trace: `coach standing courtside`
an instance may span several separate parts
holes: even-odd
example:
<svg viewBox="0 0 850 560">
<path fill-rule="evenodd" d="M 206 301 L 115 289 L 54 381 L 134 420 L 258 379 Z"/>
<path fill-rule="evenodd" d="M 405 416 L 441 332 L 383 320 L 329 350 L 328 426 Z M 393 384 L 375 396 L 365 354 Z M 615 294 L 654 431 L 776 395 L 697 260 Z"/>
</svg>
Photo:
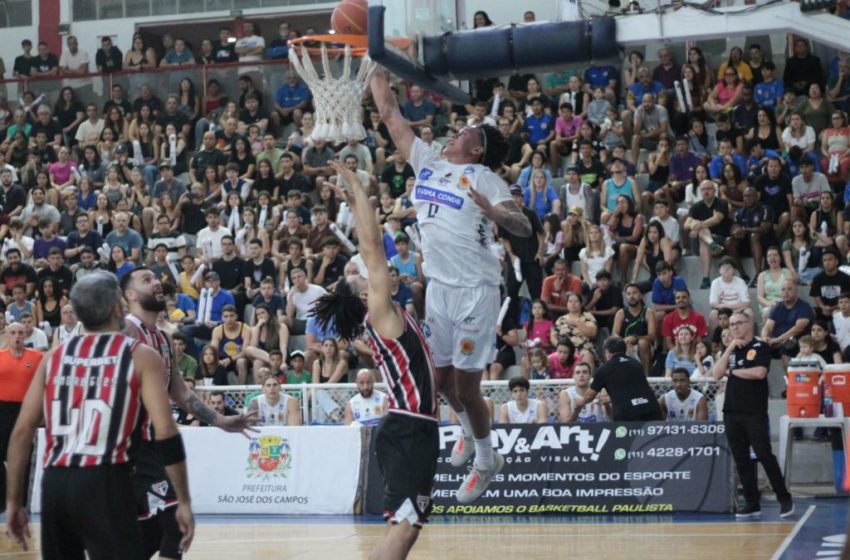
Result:
<svg viewBox="0 0 850 560">
<path fill-rule="evenodd" d="M 794 511 L 792 497 L 788 491 L 777 460 L 772 451 L 769 435 L 768 400 L 768 387 L 767 376 L 771 359 L 771 351 L 768 344 L 753 337 L 754 326 L 751 318 L 741 313 L 734 313 L 729 321 L 733 339 L 714 367 L 713 372 L 716 380 L 728 376 L 725 401 L 723 408 L 726 433 L 742 486 L 746 503 L 745 507 L 736 513 L 737 519 L 750 519 L 761 515 L 760 498 L 756 465 L 749 454 L 751 448 L 763 466 L 780 505 L 780 517 L 789 517 Z"/>
<path fill-rule="evenodd" d="M 23 326 L 18 323 L 12 323 L 4 330 L 8 341 L 8 348 L 0 351 L 0 497 L 5 497 L 5 485 L 6 475 L 5 464 L 9 439 L 21 408 L 24 397 L 42 358 L 42 352 L 24 347 L 26 337 Z M 0 500 L 0 513 L 5 509 L 5 501 Z"/>
<path fill-rule="evenodd" d="M 612 401 L 614 421 L 662 421 L 661 409 L 647 380 L 646 374 L 640 362 L 626 355 L 626 344 L 623 338 L 615 336 L 605 340 L 604 349 L 606 361 L 597 371 L 589 388 L 583 397 L 576 401 L 570 420 L 575 422 L 584 406 L 593 401 L 602 389 L 606 390 Z"/>
</svg>

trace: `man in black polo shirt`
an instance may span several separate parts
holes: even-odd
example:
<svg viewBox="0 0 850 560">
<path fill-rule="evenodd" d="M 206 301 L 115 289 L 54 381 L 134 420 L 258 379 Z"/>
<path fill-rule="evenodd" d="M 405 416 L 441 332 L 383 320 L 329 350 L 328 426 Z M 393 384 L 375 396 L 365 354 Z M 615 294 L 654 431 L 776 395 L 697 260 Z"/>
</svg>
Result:
<svg viewBox="0 0 850 560">
<path fill-rule="evenodd" d="M 506 258 L 507 265 L 505 269 L 507 294 L 511 299 L 511 311 L 515 321 L 519 320 L 520 301 L 519 292 L 524 280 L 527 284 L 531 300 L 540 299 L 543 279 L 543 270 L 541 264 L 545 247 L 544 232 L 540 221 L 536 213 L 523 205 L 523 189 L 518 185 L 511 185 L 510 190 L 513 200 L 531 223 L 532 234 L 526 238 L 515 236 L 500 226 L 498 230 L 498 237 L 502 242 L 507 253 Z M 517 278 L 514 262 L 518 259 L 521 280 Z"/>
<path fill-rule="evenodd" d="M 647 380 L 646 374 L 640 362 L 626 355 L 626 344 L 623 338 L 614 336 L 607 339 L 604 344 L 604 350 L 606 361 L 597 371 L 590 386 L 585 395 L 576 402 L 570 421 L 575 423 L 582 408 L 587 404 L 593 401 L 601 390 L 605 389 L 612 401 L 614 421 L 662 421 L 661 409 Z"/>
<path fill-rule="evenodd" d="M 777 460 L 772 451 L 769 434 L 768 401 L 769 395 L 767 377 L 771 359 L 771 350 L 767 342 L 755 339 L 753 335 L 754 327 L 752 320 L 744 313 L 734 313 L 729 321 L 733 340 L 715 364 L 713 371 L 715 379 L 728 378 L 723 409 L 726 434 L 744 492 L 746 506 L 735 514 L 738 519 L 748 519 L 761 516 L 760 497 L 756 466 L 750 455 L 750 448 L 756 454 L 757 460 L 761 462 L 780 505 L 780 517 L 789 517 L 794 511 L 792 498 L 786 487 L 784 478 Z"/>
</svg>

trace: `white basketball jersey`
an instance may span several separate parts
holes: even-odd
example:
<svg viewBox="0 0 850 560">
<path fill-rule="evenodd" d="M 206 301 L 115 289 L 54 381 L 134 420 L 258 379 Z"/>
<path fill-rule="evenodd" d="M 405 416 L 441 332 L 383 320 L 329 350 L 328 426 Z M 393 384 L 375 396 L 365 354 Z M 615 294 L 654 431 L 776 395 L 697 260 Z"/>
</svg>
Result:
<svg viewBox="0 0 850 560">
<path fill-rule="evenodd" d="M 455 165 L 439 157 L 421 140 L 417 139 L 412 146 L 410 161 L 416 175 L 415 186 L 411 196 L 421 234 L 424 272 L 431 279 L 451 286 L 464 287 L 484 285 L 498 286 L 501 278 L 499 260 L 488 248 L 493 237 L 491 224 L 468 193 L 471 186 L 494 205 L 512 200 L 506 183 L 490 170 L 481 164 Z"/>
<path fill-rule="evenodd" d="M 365 398 L 359 393 L 350 399 L 350 403 L 353 420 L 363 425 L 376 425 L 384 415 L 383 405 L 386 400 L 386 395 L 382 392 L 375 390 L 369 398 Z"/>
<path fill-rule="evenodd" d="M 605 411 L 605 408 L 595 400 L 583 407 L 577 418 L 577 422 L 583 423 L 602 422 L 606 422 L 610 421 Z M 575 410 L 577 401 L 581 398 L 574 386 L 567 387 L 567 393 L 571 401 L 571 409 Z"/>
<path fill-rule="evenodd" d="M 529 397 L 527 411 L 520 411 L 515 400 L 507 401 L 508 417 L 509 422 L 518 424 L 523 423 L 536 423 L 537 415 L 537 408 L 540 401 Z"/>
<path fill-rule="evenodd" d="M 667 412 L 667 420 L 674 421 L 694 421 L 698 403 L 704 398 L 704 395 L 698 391 L 691 389 L 690 393 L 684 401 L 680 401 L 674 390 L 670 390 L 664 395 Z"/>
<path fill-rule="evenodd" d="M 273 406 L 267 400 L 266 395 L 262 394 L 256 397 L 256 401 L 258 406 L 260 425 L 269 426 L 285 426 L 287 421 L 287 406 L 288 402 L 291 397 L 285 393 L 281 393 L 280 398 L 277 404 Z"/>
<path fill-rule="evenodd" d="M 62 323 L 56 330 L 58 339 L 58 343 L 62 343 L 66 339 L 72 336 L 80 334 L 82 326 L 82 324 L 78 321 L 72 329 L 68 330 L 66 326 Z"/>
</svg>

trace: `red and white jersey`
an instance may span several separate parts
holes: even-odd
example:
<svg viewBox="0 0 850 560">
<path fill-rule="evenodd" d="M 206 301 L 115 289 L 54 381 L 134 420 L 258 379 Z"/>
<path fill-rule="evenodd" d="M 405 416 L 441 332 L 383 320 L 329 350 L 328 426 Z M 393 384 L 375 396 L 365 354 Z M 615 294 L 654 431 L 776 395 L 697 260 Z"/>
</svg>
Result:
<svg viewBox="0 0 850 560">
<path fill-rule="evenodd" d="M 125 317 L 125 321 L 135 327 L 133 330 L 137 334 L 135 338 L 139 342 L 152 348 L 159 353 L 165 362 L 166 367 L 164 379 L 167 391 L 170 386 L 171 381 L 173 357 L 171 345 L 168 338 L 161 329 L 155 326 L 150 326 L 135 315 L 128 313 Z M 143 438 L 147 441 L 153 441 L 154 438 L 149 417 L 145 413 L 143 421 L 142 434 Z"/>
<path fill-rule="evenodd" d="M 44 467 L 89 467 L 128 463 L 132 451 L 138 442 L 138 429 L 141 419 L 141 386 L 135 371 L 132 354 L 138 345 L 137 341 L 118 333 L 71 336 L 58 346 L 47 365 L 45 377 L 44 408 L 47 442 L 46 451 L 43 460 Z"/>
<path fill-rule="evenodd" d="M 391 412 L 407 413 L 434 419 L 438 404 L 436 395 L 435 368 L 431 354 L 423 333 L 414 318 L 405 311 L 401 310 L 405 323 L 405 331 L 396 339 L 382 338 L 367 318 L 365 322 L 367 342 L 372 350 L 376 368 L 379 370 L 387 388 L 388 405 Z"/>
</svg>

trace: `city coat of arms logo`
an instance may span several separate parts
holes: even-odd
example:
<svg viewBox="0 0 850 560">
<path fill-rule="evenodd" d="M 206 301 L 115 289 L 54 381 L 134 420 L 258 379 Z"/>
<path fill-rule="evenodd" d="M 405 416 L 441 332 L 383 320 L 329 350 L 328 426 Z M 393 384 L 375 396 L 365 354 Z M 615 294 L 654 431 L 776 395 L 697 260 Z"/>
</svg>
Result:
<svg viewBox="0 0 850 560">
<path fill-rule="evenodd" d="M 286 478 L 288 472 L 292 467 L 292 452 L 287 439 L 277 435 L 264 435 L 250 440 L 246 469 L 248 478 L 261 478 L 267 480 L 273 478 Z"/>
</svg>

